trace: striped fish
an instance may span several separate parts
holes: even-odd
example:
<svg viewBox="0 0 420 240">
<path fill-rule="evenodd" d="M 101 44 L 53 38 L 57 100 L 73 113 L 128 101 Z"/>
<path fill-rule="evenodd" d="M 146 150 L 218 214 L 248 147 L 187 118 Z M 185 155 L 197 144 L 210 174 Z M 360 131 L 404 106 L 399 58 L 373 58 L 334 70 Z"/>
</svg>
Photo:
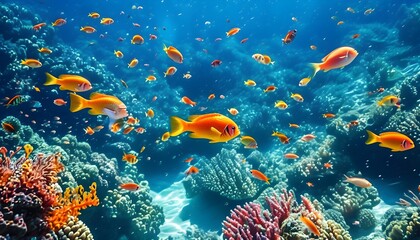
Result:
<svg viewBox="0 0 420 240">
<path fill-rule="evenodd" d="M 27 101 L 27 99 L 21 95 L 17 95 L 8 100 L 6 104 L 5 105 L 6 107 L 15 106 L 16 106 L 22 103 Z"/>
</svg>

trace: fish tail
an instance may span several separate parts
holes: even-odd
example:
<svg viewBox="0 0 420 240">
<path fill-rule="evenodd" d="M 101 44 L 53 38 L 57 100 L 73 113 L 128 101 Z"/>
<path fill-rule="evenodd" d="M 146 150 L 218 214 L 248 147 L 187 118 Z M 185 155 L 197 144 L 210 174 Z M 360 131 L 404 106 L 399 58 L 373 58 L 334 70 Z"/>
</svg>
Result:
<svg viewBox="0 0 420 240">
<path fill-rule="evenodd" d="M 383 106 L 383 102 L 381 101 L 379 101 L 377 102 L 378 106 Z"/>
<path fill-rule="evenodd" d="M 85 108 L 86 108 L 87 104 L 87 100 L 80 96 L 74 93 L 70 93 L 70 111 L 72 112 L 76 112 L 81 110 Z"/>
<path fill-rule="evenodd" d="M 59 83 L 57 83 L 57 78 L 47 72 L 46 71 L 46 76 L 47 78 L 45 83 L 43 84 L 47 86 L 51 85 L 55 85 Z"/>
<path fill-rule="evenodd" d="M 311 63 L 311 65 L 314 70 L 314 72 L 312 76 L 311 77 L 311 78 L 315 77 L 316 73 L 321 70 L 321 66 L 320 68 L 321 63 Z"/>
<path fill-rule="evenodd" d="M 163 50 L 166 52 L 168 48 L 167 47 L 164 43 L 163 46 L 164 46 Z"/>
<path fill-rule="evenodd" d="M 25 65 L 26 63 L 26 61 L 22 59 L 21 61 L 21 65 Z"/>
<path fill-rule="evenodd" d="M 368 134 L 368 138 L 365 143 L 368 145 L 378 142 L 380 142 L 380 140 L 379 136 L 378 136 L 372 132 L 368 130 L 366 130 Z"/>
<path fill-rule="evenodd" d="M 171 129 L 170 132 L 170 136 L 177 136 L 181 134 L 186 131 L 185 128 L 187 124 L 187 122 L 180 118 L 175 116 L 172 116 L 170 119 L 170 125 Z"/>
<path fill-rule="evenodd" d="M 164 77 L 168 76 L 167 75 L 165 71 L 164 73 Z"/>
</svg>

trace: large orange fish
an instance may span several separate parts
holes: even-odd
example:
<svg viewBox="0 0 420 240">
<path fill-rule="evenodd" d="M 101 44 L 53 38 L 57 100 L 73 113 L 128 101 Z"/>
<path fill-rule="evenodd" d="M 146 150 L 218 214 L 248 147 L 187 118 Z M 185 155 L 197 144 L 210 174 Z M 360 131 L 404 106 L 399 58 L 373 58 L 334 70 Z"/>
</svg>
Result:
<svg viewBox="0 0 420 240">
<path fill-rule="evenodd" d="M 170 132 L 171 136 L 177 136 L 185 132 L 191 132 L 188 137 L 194 138 L 209 139 L 211 143 L 226 142 L 238 136 L 240 133 L 239 127 L 237 125 L 234 121 L 227 117 L 218 113 L 209 113 L 211 114 L 197 115 L 193 115 L 188 118 L 191 122 L 186 121 L 173 115 L 170 119 L 171 130 Z"/>
<path fill-rule="evenodd" d="M 314 67 L 314 72 L 311 78 L 315 76 L 318 71 L 322 70 L 326 72 L 333 69 L 342 68 L 348 65 L 349 64 L 357 57 L 358 53 L 356 50 L 350 47 L 341 47 L 334 50 L 322 59 L 322 63 L 312 63 L 313 69 Z"/>
<path fill-rule="evenodd" d="M 414 142 L 407 136 L 398 132 L 384 132 L 380 134 L 379 135 L 379 136 L 368 130 L 367 129 L 368 137 L 368 138 L 365 143 L 368 145 L 379 142 L 379 146 L 391 149 L 392 152 L 404 151 L 412 149 L 415 147 Z"/>
<path fill-rule="evenodd" d="M 320 236 L 321 234 L 317 227 L 314 223 L 313 221 L 308 218 L 304 216 L 301 216 L 299 219 L 311 232 L 317 236 Z"/>
<path fill-rule="evenodd" d="M 170 58 L 175 62 L 179 63 L 183 63 L 183 56 L 179 50 L 172 46 L 166 47 L 165 43 L 163 51 L 164 50 L 168 56 Z"/>
<path fill-rule="evenodd" d="M 47 72 L 46 74 L 47 78 L 45 83 L 43 84 L 47 86 L 52 85 L 60 85 L 60 90 L 67 90 L 77 92 L 82 92 L 90 90 L 92 87 L 91 83 L 86 79 L 82 77 L 77 75 L 63 74 L 61 75 L 57 78 Z"/>
<path fill-rule="evenodd" d="M 88 113 L 92 115 L 106 115 L 111 119 L 109 124 L 111 128 L 113 123 L 117 120 L 128 116 L 127 109 L 126 105 L 120 100 L 117 97 L 100 93 L 95 92 L 90 95 L 90 100 L 85 99 L 82 97 L 74 93 L 70 93 L 70 112 L 76 112 L 86 108 L 90 108 Z"/>
</svg>

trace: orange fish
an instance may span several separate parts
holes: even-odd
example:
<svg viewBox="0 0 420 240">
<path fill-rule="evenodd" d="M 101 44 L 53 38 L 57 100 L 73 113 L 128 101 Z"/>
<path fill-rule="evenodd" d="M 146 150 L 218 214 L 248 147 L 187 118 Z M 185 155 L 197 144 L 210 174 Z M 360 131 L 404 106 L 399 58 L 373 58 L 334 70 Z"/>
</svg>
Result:
<svg viewBox="0 0 420 240">
<path fill-rule="evenodd" d="M 348 128 L 354 127 L 359 125 L 359 121 L 357 120 L 354 120 L 350 121 L 347 125 Z"/>
<path fill-rule="evenodd" d="M 38 31 L 43 27 L 46 26 L 46 23 L 45 22 L 37 24 L 32 27 L 33 30 Z"/>
<path fill-rule="evenodd" d="M 236 27 L 237 28 L 234 28 L 230 29 L 227 33 L 226 31 L 226 36 L 229 37 L 234 35 L 238 33 L 241 29 Z"/>
<path fill-rule="evenodd" d="M 302 216 L 299 218 L 302 223 L 304 223 L 304 224 L 310 231 L 311 232 L 315 235 L 318 236 L 322 235 L 321 234 L 317 227 L 314 223 L 314 222 L 309 219 L 309 218 Z"/>
<path fill-rule="evenodd" d="M 257 53 L 252 55 L 252 58 L 259 63 L 266 65 L 270 65 L 269 64 L 273 65 L 275 62 L 276 61 L 272 61 L 270 56 Z"/>
<path fill-rule="evenodd" d="M 6 122 L 2 122 L 2 124 L 1 124 L 3 129 L 8 133 L 12 133 L 16 132 L 15 127 L 11 124 Z"/>
<path fill-rule="evenodd" d="M 91 115 L 107 115 L 110 119 L 110 127 L 117 120 L 128 116 L 127 109 L 126 105 L 119 99 L 114 96 L 95 92 L 91 94 L 89 100 L 82 97 L 74 93 L 70 93 L 70 112 L 76 112 L 86 108 L 90 108 L 88 113 Z"/>
<path fill-rule="evenodd" d="M 287 159 L 296 159 L 300 157 L 296 154 L 292 153 L 287 153 L 283 156 Z"/>
<path fill-rule="evenodd" d="M 113 24 L 114 22 L 115 21 L 111 18 L 102 18 L 100 22 L 100 24 L 107 25 Z"/>
<path fill-rule="evenodd" d="M 51 54 L 52 52 L 53 51 L 48 48 L 44 47 L 42 48 L 37 50 L 41 53 L 46 54 Z"/>
<path fill-rule="evenodd" d="M 90 26 L 83 26 L 85 27 L 81 27 L 80 30 L 81 31 L 85 32 L 86 33 L 90 33 L 88 34 L 96 32 L 96 29 Z"/>
<path fill-rule="evenodd" d="M 274 136 L 278 137 L 280 141 L 284 144 L 288 144 L 290 141 L 290 137 L 289 139 L 286 135 L 276 131 L 273 131 L 272 137 L 273 136 Z"/>
<path fill-rule="evenodd" d="M 128 68 L 134 68 L 139 63 L 138 59 L 134 58 L 133 58 L 128 65 Z"/>
<path fill-rule="evenodd" d="M 122 158 L 122 160 L 127 162 L 131 164 L 136 164 L 138 161 L 137 156 L 133 154 L 127 154 L 125 152 Z"/>
<path fill-rule="evenodd" d="M 141 121 L 137 118 L 132 117 L 134 116 L 129 116 L 126 122 L 128 125 L 135 125 L 139 123 Z"/>
<path fill-rule="evenodd" d="M 213 100 L 215 98 L 215 94 L 211 94 L 208 96 L 208 100 Z"/>
<path fill-rule="evenodd" d="M 292 97 L 295 101 L 299 102 L 303 102 L 304 100 L 304 99 L 300 94 L 296 93 L 292 93 L 291 95 L 291 99 Z"/>
<path fill-rule="evenodd" d="M 289 127 L 292 128 L 298 128 L 301 127 L 297 124 L 289 123 Z"/>
<path fill-rule="evenodd" d="M 250 87 L 256 86 L 256 82 L 250 79 L 246 80 L 248 81 L 244 81 L 244 84 L 247 86 L 252 86 Z"/>
<path fill-rule="evenodd" d="M 140 187 L 138 184 L 134 183 L 122 183 L 124 184 L 120 184 L 120 187 L 125 190 L 132 191 L 136 191 L 141 188 Z"/>
<path fill-rule="evenodd" d="M 356 186 L 363 188 L 368 188 L 372 186 L 372 184 L 370 182 L 363 178 L 349 177 L 345 175 L 346 180 L 344 181 L 355 185 Z"/>
<path fill-rule="evenodd" d="M 147 112 L 145 113 L 146 117 L 151 118 L 153 118 L 155 114 L 153 110 L 154 109 L 149 108 Z"/>
<path fill-rule="evenodd" d="M 187 163 L 188 163 L 192 161 L 193 161 L 193 159 L 195 158 L 191 157 L 185 160 L 183 161 Z"/>
<path fill-rule="evenodd" d="M 333 69 L 342 68 L 348 65 L 357 57 L 358 53 L 356 50 L 350 47 L 341 47 L 334 50 L 322 59 L 322 63 L 312 63 L 312 67 L 314 68 L 314 72 L 311 78 L 315 76 L 318 71 L 322 70 L 326 72 Z"/>
<path fill-rule="evenodd" d="M 185 132 L 190 132 L 189 137 L 193 138 L 206 139 L 210 140 L 210 143 L 226 142 L 238 136 L 240 133 L 239 127 L 237 125 L 234 121 L 227 117 L 218 113 L 209 113 L 211 114 L 197 115 L 193 115 L 188 118 L 191 122 L 186 121 L 178 117 L 174 116 L 170 117 L 171 132 L 170 130 L 171 136 L 177 136 Z"/>
<path fill-rule="evenodd" d="M 286 35 L 285 38 L 282 39 L 283 44 L 288 44 L 292 42 L 296 36 L 297 31 L 295 28 L 294 30 L 290 30 Z"/>
<path fill-rule="evenodd" d="M 143 44 L 144 42 L 144 38 L 140 35 L 135 35 L 132 37 L 131 44 Z"/>
<path fill-rule="evenodd" d="M 316 138 L 316 136 L 312 134 L 307 134 L 301 137 L 301 141 L 306 142 L 308 142 Z"/>
<path fill-rule="evenodd" d="M 149 83 L 157 80 L 157 78 L 155 76 L 151 75 L 149 75 L 145 80 L 145 82 L 149 82 Z"/>
<path fill-rule="evenodd" d="M 124 56 L 122 52 L 118 50 L 119 51 L 114 50 L 114 55 L 118 58 L 123 58 L 123 56 Z"/>
<path fill-rule="evenodd" d="M 144 146 L 143 145 L 139 152 L 142 153 L 145 151 L 146 147 Z"/>
<path fill-rule="evenodd" d="M 21 60 L 21 65 L 25 65 L 32 68 L 38 68 L 42 66 L 42 63 L 39 61 L 35 59 L 28 59 L 24 60 Z"/>
<path fill-rule="evenodd" d="M 193 101 L 186 96 L 185 96 L 181 98 L 180 102 L 185 103 L 183 104 L 191 105 L 189 106 L 193 107 L 197 105 L 197 103 Z"/>
<path fill-rule="evenodd" d="M 310 45 L 310 49 L 313 50 L 317 50 L 317 47 L 314 45 Z"/>
<path fill-rule="evenodd" d="M 351 38 L 355 39 L 359 37 L 361 35 L 359 34 L 355 34 L 351 36 L 353 37 Z"/>
<path fill-rule="evenodd" d="M 138 128 L 134 130 L 139 134 L 144 134 L 142 133 L 146 132 L 146 129 L 142 127 L 138 127 Z"/>
<path fill-rule="evenodd" d="M 161 140 L 161 141 L 165 141 L 164 142 L 169 140 L 170 136 L 170 132 L 166 132 L 162 135 Z"/>
<path fill-rule="evenodd" d="M 325 162 L 323 166 L 327 169 L 332 169 L 333 165 L 329 162 L 326 163 Z"/>
<path fill-rule="evenodd" d="M 183 63 L 183 56 L 179 50 L 172 46 L 166 47 L 165 43 L 163 51 L 164 50 L 168 56 L 170 58 L 175 62 L 179 63 Z"/>
<path fill-rule="evenodd" d="M 135 128 L 131 126 L 129 127 L 128 127 L 123 130 L 123 134 L 128 134 Z"/>
<path fill-rule="evenodd" d="M 228 109 L 227 109 L 230 114 L 234 116 L 238 114 L 240 112 L 235 108 L 230 108 Z"/>
<path fill-rule="evenodd" d="M 309 187 L 314 187 L 314 184 L 312 182 L 308 182 L 305 184 Z"/>
<path fill-rule="evenodd" d="M 251 172 L 250 173 L 256 178 L 267 183 L 268 184 L 270 184 L 269 180 L 271 180 L 268 177 L 261 172 L 257 170 L 253 169 L 249 171 Z"/>
<path fill-rule="evenodd" d="M 185 173 L 187 175 L 196 174 L 200 171 L 199 170 L 198 168 L 194 166 L 190 166 Z"/>
<path fill-rule="evenodd" d="M 88 16 L 88 17 L 95 18 L 99 18 L 100 16 L 100 14 L 96 12 L 91 12 L 93 13 L 89 13 Z"/>
<path fill-rule="evenodd" d="M 380 143 L 379 146 L 391 149 L 392 152 L 404 151 L 412 149 L 415 147 L 414 142 L 407 136 L 398 132 L 384 132 L 380 134 L 379 135 L 379 136 L 368 130 L 367 131 L 368 135 L 368 139 L 366 140 L 366 144 L 369 145 L 375 143 Z"/>
<path fill-rule="evenodd" d="M 84 128 L 85 134 L 92 135 L 96 132 L 89 126 L 85 129 Z"/>
<path fill-rule="evenodd" d="M 58 106 L 62 106 L 67 104 L 67 101 L 65 101 L 62 99 L 55 99 L 53 102 L 54 104 Z"/>
<path fill-rule="evenodd" d="M 337 24 L 338 26 L 344 24 L 344 21 L 341 21 L 337 22 Z"/>
<path fill-rule="evenodd" d="M 169 76 L 171 76 L 175 74 L 177 70 L 177 68 L 173 66 L 169 67 L 166 71 L 165 73 L 164 71 L 164 77 Z"/>
<path fill-rule="evenodd" d="M 59 90 L 65 90 L 77 92 L 82 92 L 90 90 L 92 87 L 91 83 L 86 79 L 78 75 L 64 74 L 61 75 L 57 78 L 47 72 L 46 73 L 46 78 L 47 76 L 46 82 L 43 84 L 47 86 L 52 85 L 58 85 L 60 86 Z"/>
<path fill-rule="evenodd" d="M 122 85 L 126 88 L 128 88 L 128 84 L 122 79 L 120 81 Z"/>
<path fill-rule="evenodd" d="M 326 113 L 322 115 L 324 119 L 325 118 L 333 118 L 337 115 L 330 113 Z"/>
<path fill-rule="evenodd" d="M 66 24 L 66 20 L 61 18 L 58 19 L 53 23 L 52 24 L 53 27 L 65 25 L 63 24 Z"/>
<path fill-rule="evenodd" d="M 272 85 L 268 86 L 264 91 L 264 93 L 271 92 L 275 91 L 275 90 L 278 88 Z"/>
<path fill-rule="evenodd" d="M 281 100 L 277 101 L 276 100 L 274 107 L 284 110 L 288 108 L 288 107 L 287 103 Z"/>
</svg>

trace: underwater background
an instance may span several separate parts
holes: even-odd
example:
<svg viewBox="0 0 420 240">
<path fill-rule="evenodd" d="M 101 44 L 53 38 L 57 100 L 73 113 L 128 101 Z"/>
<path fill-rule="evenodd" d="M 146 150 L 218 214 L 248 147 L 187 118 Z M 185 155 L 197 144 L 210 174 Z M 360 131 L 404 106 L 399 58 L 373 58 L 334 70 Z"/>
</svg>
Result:
<svg viewBox="0 0 420 240">
<path fill-rule="evenodd" d="M 0 96 L 2 103 L 0 109 L 0 239 L 311 239 L 420 239 L 420 92 L 420 1 L 414 1 L 158 1 L 68 1 L 35 0 L 31 1 L 1 1 L 0 6 Z M 86 110 L 71 112 L 70 91 L 46 85 L 46 72 L 57 77 L 64 74 L 76 75 L 88 80 L 93 88 L 76 94 L 88 99 L 95 92 L 114 96 L 126 106 L 129 115 L 113 123 L 105 114 L 92 115 Z M 185 120 L 191 116 L 218 113 L 233 121 L 241 133 L 225 142 L 209 143 L 209 139 L 190 138 L 188 134 L 175 135 L 170 119 L 173 115 Z M 345 46 L 355 49 L 359 55 L 346 66 L 316 73 L 309 63 L 322 63 L 331 51 Z M 367 130 L 377 134 L 392 132 L 402 139 L 396 146 L 402 151 L 393 151 L 388 147 L 365 143 L 368 138 Z M 164 45 L 176 47 L 183 56 L 182 63 L 175 62 L 164 50 Z M 142 37 L 136 45 L 131 42 L 136 34 Z M 305 77 L 308 82 L 306 86 L 298 85 Z M 135 57 L 139 64 L 128 66 Z M 81 31 L 87 25 L 95 30 Z M 413 148 L 404 148 L 411 140 Z M 112 18 L 106 25 L 102 18 Z M 255 53 L 266 57 L 255 59 Z M 340 58 L 348 59 L 348 52 Z M 237 27 L 240 31 L 228 33 Z M 59 18 L 61 23 L 52 25 Z"/>
</svg>

